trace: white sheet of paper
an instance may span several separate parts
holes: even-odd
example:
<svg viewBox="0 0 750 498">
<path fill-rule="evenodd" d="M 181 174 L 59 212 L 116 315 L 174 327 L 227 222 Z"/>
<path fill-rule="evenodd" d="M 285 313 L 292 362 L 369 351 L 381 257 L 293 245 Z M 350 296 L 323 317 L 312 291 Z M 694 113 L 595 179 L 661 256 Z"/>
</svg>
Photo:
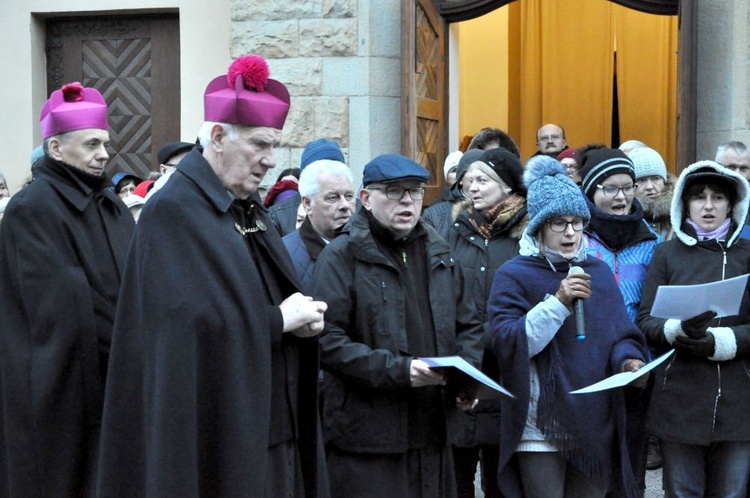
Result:
<svg viewBox="0 0 750 498">
<path fill-rule="evenodd" d="M 514 395 L 509 391 L 459 356 L 449 356 L 447 357 L 427 357 L 429 358 L 420 357 L 421 360 L 428 364 L 432 368 L 455 368 L 463 372 L 488 388 L 514 398 Z"/>
<path fill-rule="evenodd" d="M 659 286 L 651 312 L 652 317 L 683 320 L 691 318 L 703 312 L 711 310 L 717 312 L 717 317 L 734 316 L 739 313 L 742 298 L 745 293 L 749 274 L 705 284 L 693 285 L 665 285 Z"/>
<path fill-rule="evenodd" d="M 595 392 L 607 390 L 625 386 L 656 367 L 667 359 L 674 351 L 674 348 L 654 360 L 642 366 L 640 370 L 632 372 L 621 372 L 589 386 L 570 392 L 570 394 L 579 394 Z"/>
</svg>

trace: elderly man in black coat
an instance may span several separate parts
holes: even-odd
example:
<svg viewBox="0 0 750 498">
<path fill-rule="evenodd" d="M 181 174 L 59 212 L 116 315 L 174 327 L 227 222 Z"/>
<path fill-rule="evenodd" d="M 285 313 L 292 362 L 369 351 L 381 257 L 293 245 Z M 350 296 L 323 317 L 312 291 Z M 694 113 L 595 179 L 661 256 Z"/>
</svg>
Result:
<svg viewBox="0 0 750 498">
<path fill-rule="evenodd" d="M 106 102 L 98 91 L 74 82 L 53 93 L 43 107 L 40 120 L 44 142 L 45 156 L 37 162 L 34 182 L 11 198 L 0 233 L 0 496 L 49 497 L 93 496 L 105 380 L 118 291 L 135 223 L 126 206 L 108 187 L 112 184 L 103 173 L 109 156 L 106 150 L 109 140 Z"/>
<path fill-rule="evenodd" d="M 456 493 L 452 455 L 447 437 L 447 417 L 458 407 L 465 409 L 474 405 L 473 393 L 444 390 L 445 379 L 420 358 L 457 355 L 478 366 L 482 358 L 482 328 L 474 302 L 461 296 L 461 275 L 446 242 L 419 218 L 428 171 L 406 157 L 388 153 L 366 164 L 360 198 L 363 207 L 355 216 L 349 232 L 336 238 L 321 254 L 315 267 L 313 294 L 330 305 L 321 342 L 322 363 L 327 372 L 324 378 L 324 424 L 332 497 L 454 497 Z"/>
<path fill-rule="evenodd" d="M 327 496 L 327 489 L 317 413 L 317 335 L 322 329 L 326 304 L 301 295 L 290 259 L 256 193 L 265 173 L 275 165 L 274 151 L 289 108 L 289 95 L 282 83 L 269 79 L 266 61 L 256 56 L 242 56 L 233 63 L 227 75 L 216 78 L 208 86 L 204 96 L 204 124 L 199 134 L 203 152 L 193 149 L 173 173 L 168 187 L 156 193 L 145 206 L 129 255 L 113 338 L 111 367 L 104 408 L 98 496 L 230 497 L 247 496 Z"/>
</svg>

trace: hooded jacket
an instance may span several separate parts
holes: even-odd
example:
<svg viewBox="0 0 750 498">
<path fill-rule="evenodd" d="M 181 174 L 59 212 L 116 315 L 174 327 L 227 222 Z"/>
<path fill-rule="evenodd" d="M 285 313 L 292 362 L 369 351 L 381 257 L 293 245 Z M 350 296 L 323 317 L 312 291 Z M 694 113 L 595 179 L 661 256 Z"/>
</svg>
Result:
<svg viewBox="0 0 750 498">
<path fill-rule="evenodd" d="M 750 241 L 740 238 L 748 208 L 750 189 L 744 178 L 712 161 L 702 161 L 687 167 L 677 181 L 671 208 L 671 219 L 675 232 L 675 238 L 657 247 L 645 281 L 638 321 L 652 348 L 659 354 L 669 350 L 677 335 L 684 335 L 679 320 L 658 318 L 650 316 L 659 285 L 689 285 L 707 283 L 750 273 Z M 715 319 L 709 325 L 708 332 L 715 336 L 715 351 L 711 357 L 698 357 L 680 349 L 663 365 L 655 370 L 655 384 L 647 426 L 652 433 L 669 441 L 705 445 L 715 441 L 750 441 L 750 426 L 745 420 L 750 410 L 750 300 L 745 292 L 738 315 Z M 698 241 L 694 230 L 686 221 L 686 210 L 682 198 L 687 176 L 702 168 L 707 168 L 736 181 L 736 199 L 731 209 L 731 224 L 726 241 L 708 240 Z M 696 314 L 706 310 L 695 309 Z"/>
</svg>

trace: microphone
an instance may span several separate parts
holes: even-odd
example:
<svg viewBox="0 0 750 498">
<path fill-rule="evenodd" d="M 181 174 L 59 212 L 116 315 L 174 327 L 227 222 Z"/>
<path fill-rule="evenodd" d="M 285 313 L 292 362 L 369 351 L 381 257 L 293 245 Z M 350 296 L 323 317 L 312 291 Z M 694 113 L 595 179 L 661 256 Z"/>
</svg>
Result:
<svg viewBox="0 0 750 498">
<path fill-rule="evenodd" d="M 574 298 L 573 303 L 576 325 L 576 339 L 583 340 L 586 338 L 584 317 L 583 302 L 583 298 Z M 571 266 L 567 275 L 585 273 L 581 267 L 577 266 Z"/>
</svg>

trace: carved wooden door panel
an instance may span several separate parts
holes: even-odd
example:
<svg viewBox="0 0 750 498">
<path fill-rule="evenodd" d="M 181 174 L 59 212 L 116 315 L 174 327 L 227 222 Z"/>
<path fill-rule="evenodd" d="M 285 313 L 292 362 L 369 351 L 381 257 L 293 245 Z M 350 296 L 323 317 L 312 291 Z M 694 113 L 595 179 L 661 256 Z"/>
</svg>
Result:
<svg viewBox="0 0 750 498">
<path fill-rule="evenodd" d="M 402 58 L 403 81 L 402 86 L 402 152 L 421 164 L 431 172 L 424 204 L 426 206 L 439 196 L 444 183 L 443 164 L 446 154 L 447 125 L 446 58 L 447 36 L 446 23 L 437 12 L 431 0 L 410 0 L 403 3 L 402 17 L 403 21 Z"/>
<path fill-rule="evenodd" d="M 150 172 L 157 169 L 156 153 L 163 144 L 180 139 L 179 23 L 176 15 L 128 16 L 49 19 L 47 23 L 46 40 L 47 62 L 47 94 L 74 80 L 99 90 L 108 104 L 111 146 L 107 175 L 120 171 L 131 172 L 146 179 Z"/>
</svg>

